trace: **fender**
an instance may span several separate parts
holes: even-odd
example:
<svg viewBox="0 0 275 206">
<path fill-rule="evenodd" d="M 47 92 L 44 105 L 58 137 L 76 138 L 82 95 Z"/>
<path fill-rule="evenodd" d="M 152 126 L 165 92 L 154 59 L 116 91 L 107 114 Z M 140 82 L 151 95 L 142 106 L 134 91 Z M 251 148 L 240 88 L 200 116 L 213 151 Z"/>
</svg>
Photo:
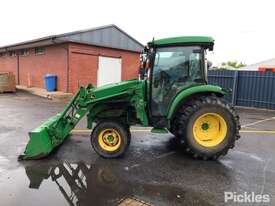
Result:
<svg viewBox="0 0 275 206">
<path fill-rule="evenodd" d="M 192 95 L 200 93 L 213 93 L 217 94 L 221 96 L 224 96 L 226 93 L 221 87 L 212 85 L 200 85 L 198 86 L 194 86 L 183 90 L 178 93 L 170 104 L 169 107 L 167 115 L 167 119 L 170 120 L 173 116 L 181 102 L 182 102 L 188 97 L 191 95 Z"/>
</svg>

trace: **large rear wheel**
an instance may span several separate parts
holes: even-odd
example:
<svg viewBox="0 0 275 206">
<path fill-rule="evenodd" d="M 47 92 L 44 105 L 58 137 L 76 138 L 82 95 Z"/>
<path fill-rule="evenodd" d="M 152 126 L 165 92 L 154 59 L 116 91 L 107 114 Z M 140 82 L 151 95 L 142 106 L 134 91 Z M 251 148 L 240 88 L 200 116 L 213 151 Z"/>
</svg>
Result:
<svg viewBox="0 0 275 206">
<path fill-rule="evenodd" d="M 210 159 L 216 159 L 221 156 L 226 155 L 229 149 L 233 148 L 236 140 L 240 137 L 239 132 L 240 127 L 239 118 L 232 106 L 231 106 L 224 100 L 215 96 L 201 96 L 192 100 L 181 108 L 176 116 L 174 132 L 183 144 L 185 150 L 195 158 Z"/>
</svg>

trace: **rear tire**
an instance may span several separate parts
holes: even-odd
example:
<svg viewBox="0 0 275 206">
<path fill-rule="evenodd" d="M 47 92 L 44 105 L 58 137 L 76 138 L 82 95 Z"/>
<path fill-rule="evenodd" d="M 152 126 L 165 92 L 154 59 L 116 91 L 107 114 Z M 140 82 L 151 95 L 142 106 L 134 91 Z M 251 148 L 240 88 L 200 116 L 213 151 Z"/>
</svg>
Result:
<svg viewBox="0 0 275 206">
<path fill-rule="evenodd" d="M 124 154 L 127 150 L 129 146 L 131 139 L 131 135 L 128 127 L 124 125 L 117 122 L 111 121 L 101 121 L 103 122 L 99 122 L 93 130 L 91 134 L 91 144 L 97 154 L 105 158 L 115 158 L 123 156 Z"/>
<path fill-rule="evenodd" d="M 216 159 L 227 154 L 228 150 L 233 148 L 236 140 L 240 138 L 239 132 L 240 128 L 239 117 L 232 106 L 231 106 L 224 100 L 213 95 L 214 96 L 203 96 L 197 97 L 186 104 L 181 108 L 175 118 L 174 124 L 177 126 L 173 129 L 173 133 L 178 137 L 186 152 L 190 154 L 195 158 L 200 158 L 205 160 L 210 159 Z"/>
</svg>

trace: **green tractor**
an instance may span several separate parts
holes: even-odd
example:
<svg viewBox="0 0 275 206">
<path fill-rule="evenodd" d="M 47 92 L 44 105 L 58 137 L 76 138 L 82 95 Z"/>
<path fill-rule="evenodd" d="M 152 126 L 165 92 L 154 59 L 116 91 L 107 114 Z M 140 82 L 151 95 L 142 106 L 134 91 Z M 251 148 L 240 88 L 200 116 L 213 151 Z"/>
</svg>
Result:
<svg viewBox="0 0 275 206">
<path fill-rule="evenodd" d="M 27 145 L 24 154 L 19 156 L 19 160 L 32 159 L 38 159 L 46 156 L 64 141 L 83 116 L 87 116 L 87 128 L 92 129 L 91 138 L 91 144 L 97 154 L 105 158 L 114 158 L 122 156 L 128 148 L 131 139 L 130 126 L 135 125 L 146 127 L 153 127 L 152 132 L 161 133 L 170 131 L 177 138 L 184 149 L 195 158 L 208 159 L 215 159 L 227 153 L 229 149 L 233 148 L 236 140 L 240 137 L 239 132 L 240 128 L 239 117 L 232 106 L 222 98 L 227 92 L 217 86 L 207 84 L 207 69 L 206 52 L 213 49 L 214 41 L 211 37 L 197 36 L 184 36 L 154 40 L 148 43 L 141 55 L 141 66 L 140 79 L 130 80 L 95 88 L 90 84 L 86 88 L 82 87 L 62 112 L 53 117 L 30 133 L 30 140 Z"/>
</svg>

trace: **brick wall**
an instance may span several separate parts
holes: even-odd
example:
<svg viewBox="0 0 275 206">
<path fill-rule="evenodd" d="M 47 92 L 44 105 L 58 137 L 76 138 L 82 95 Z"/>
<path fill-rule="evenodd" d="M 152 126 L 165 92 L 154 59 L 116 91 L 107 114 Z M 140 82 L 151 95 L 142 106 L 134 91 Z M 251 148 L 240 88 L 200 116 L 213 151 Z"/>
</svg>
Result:
<svg viewBox="0 0 275 206">
<path fill-rule="evenodd" d="M 72 43 L 74 44 L 70 44 L 69 48 L 70 64 L 69 62 L 70 78 L 69 82 L 70 87 L 70 91 L 74 92 L 78 90 L 78 85 L 86 85 L 90 82 L 96 86 L 97 84 L 98 56 L 114 57 L 122 59 L 122 75 L 121 79 L 124 80 L 130 79 L 138 77 L 139 57 L 138 53 L 114 49 L 105 48 L 78 44 Z"/>
<path fill-rule="evenodd" d="M 0 57 L 0 72 L 11 72 L 15 75 L 15 79 L 17 83 L 17 57 L 11 57 L 7 55 L 5 56 Z"/>
<path fill-rule="evenodd" d="M 56 46 L 52 46 L 46 47 L 45 54 L 37 55 L 34 53 L 34 49 L 30 49 L 30 54 L 26 56 L 19 56 L 19 70 L 20 84 L 29 86 L 36 87 L 44 88 L 44 78 L 45 74 L 49 73 L 54 74 L 58 76 L 57 89 L 61 91 L 66 91 L 66 85 L 67 63 L 67 56 L 66 45 L 60 45 Z"/>
<path fill-rule="evenodd" d="M 58 77 L 57 89 L 61 91 L 66 91 L 66 83 L 67 61 L 67 50 L 66 52 L 67 45 L 52 46 L 46 47 L 45 54 L 37 55 L 34 53 L 34 49 L 29 49 L 29 54 L 25 56 L 20 55 L 15 57 L 5 56 L 0 57 L 0 71 L 8 71 L 13 72 L 16 76 L 17 81 L 17 65 L 19 61 L 19 84 L 22 85 L 36 87 L 44 88 L 44 81 L 43 76 L 48 73 L 56 74 Z"/>
<path fill-rule="evenodd" d="M 81 85 L 85 86 L 90 83 L 95 84 L 97 80 L 97 74 L 98 60 L 97 56 L 88 53 L 84 53 L 79 51 L 77 52 L 70 48 L 69 61 L 69 90 L 70 92 L 74 92 L 78 91 L 79 87 Z"/>
<path fill-rule="evenodd" d="M 122 59 L 122 80 L 132 79 L 138 77 L 139 54 L 134 52 L 84 45 L 80 44 L 71 43 L 69 44 L 55 45 L 46 47 L 45 54 L 37 55 L 34 53 L 34 49 L 29 49 L 29 53 L 27 56 L 11 57 L 8 56 L 0 57 L 0 71 L 9 71 L 17 75 L 17 63 L 19 60 L 19 73 L 20 85 L 44 88 L 44 75 L 48 73 L 55 74 L 58 76 L 57 90 L 65 92 L 76 92 L 80 85 L 86 85 L 91 82 L 95 86 L 97 82 L 98 56 L 116 57 Z M 68 86 L 67 83 L 67 77 L 69 77 Z M 69 55 L 67 59 L 67 51 Z"/>
</svg>

